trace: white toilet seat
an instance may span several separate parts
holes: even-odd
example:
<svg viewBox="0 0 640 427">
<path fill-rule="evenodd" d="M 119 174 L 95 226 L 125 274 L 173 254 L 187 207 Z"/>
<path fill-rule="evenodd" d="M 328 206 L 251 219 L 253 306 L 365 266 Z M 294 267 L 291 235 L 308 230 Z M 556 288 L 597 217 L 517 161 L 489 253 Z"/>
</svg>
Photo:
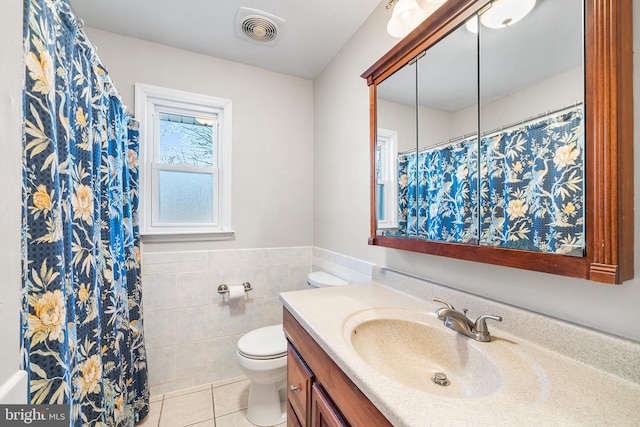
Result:
<svg viewBox="0 0 640 427">
<path fill-rule="evenodd" d="M 282 326 L 281 324 L 256 329 L 244 335 L 239 339 L 237 347 L 238 353 L 245 358 L 257 360 L 266 360 L 277 359 L 282 357 L 286 357 L 287 349 L 287 343 Z"/>
</svg>

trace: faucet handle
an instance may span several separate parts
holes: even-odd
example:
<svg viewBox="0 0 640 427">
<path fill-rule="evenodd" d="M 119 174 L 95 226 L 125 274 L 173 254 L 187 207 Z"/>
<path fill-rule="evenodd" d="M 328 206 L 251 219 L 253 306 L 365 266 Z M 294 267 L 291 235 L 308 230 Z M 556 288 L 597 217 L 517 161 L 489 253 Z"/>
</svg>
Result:
<svg viewBox="0 0 640 427">
<path fill-rule="evenodd" d="M 473 329 L 476 335 L 476 340 L 483 342 L 487 342 L 491 340 L 489 332 L 486 323 L 487 319 L 495 320 L 501 322 L 502 318 L 501 316 L 487 315 L 480 315 L 476 320 Z"/>
<path fill-rule="evenodd" d="M 452 309 L 450 310 L 455 310 L 455 308 L 449 303 L 437 297 L 435 297 L 434 296 L 433 301 L 438 302 L 447 306 L 447 308 Z"/>
</svg>

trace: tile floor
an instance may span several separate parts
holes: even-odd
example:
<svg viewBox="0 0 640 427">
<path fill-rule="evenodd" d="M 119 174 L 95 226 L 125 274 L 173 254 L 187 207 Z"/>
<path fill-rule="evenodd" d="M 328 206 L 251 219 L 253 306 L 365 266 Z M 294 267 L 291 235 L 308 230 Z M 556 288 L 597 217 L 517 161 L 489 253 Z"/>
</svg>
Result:
<svg viewBox="0 0 640 427">
<path fill-rule="evenodd" d="M 255 427 L 245 418 L 249 388 L 249 381 L 244 377 L 236 378 L 215 383 L 203 385 L 158 396 L 152 396 L 150 400 L 150 413 L 143 423 L 136 425 L 141 427 Z M 286 423 L 282 423 L 275 427 L 286 427 Z"/>
</svg>

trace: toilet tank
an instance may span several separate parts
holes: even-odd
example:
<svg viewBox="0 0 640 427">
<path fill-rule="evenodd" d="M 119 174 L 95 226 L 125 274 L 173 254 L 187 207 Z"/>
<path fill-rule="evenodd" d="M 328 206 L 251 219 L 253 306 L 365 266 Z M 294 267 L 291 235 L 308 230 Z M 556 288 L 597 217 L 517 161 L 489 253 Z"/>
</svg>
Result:
<svg viewBox="0 0 640 427">
<path fill-rule="evenodd" d="M 334 286 L 347 285 L 348 282 L 338 277 L 323 271 L 310 272 L 307 278 L 307 281 L 310 287 L 318 288 Z"/>
</svg>

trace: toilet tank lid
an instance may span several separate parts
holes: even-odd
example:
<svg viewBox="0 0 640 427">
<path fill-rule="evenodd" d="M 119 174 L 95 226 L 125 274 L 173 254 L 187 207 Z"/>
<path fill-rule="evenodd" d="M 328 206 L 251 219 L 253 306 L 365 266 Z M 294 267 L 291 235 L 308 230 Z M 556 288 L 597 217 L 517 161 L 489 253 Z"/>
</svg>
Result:
<svg viewBox="0 0 640 427">
<path fill-rule="evenodd" d="M 318 287 L 325 287 L 332 286 L 347 285 L 348 282 L 340 278 L 326 272 L 322 271 L 311 272 L 308 276 L 308 282 L 311 286 Z"/>
<path fill-rule="evenodd" d="M 286 354 L 287 344 L 282 324 L 269 326 L 256 329 L 247 333 L 240 338 L 238 342 L 238 350 L 249 357 L 259 358 L 276 357 Z"/>
</svg>

